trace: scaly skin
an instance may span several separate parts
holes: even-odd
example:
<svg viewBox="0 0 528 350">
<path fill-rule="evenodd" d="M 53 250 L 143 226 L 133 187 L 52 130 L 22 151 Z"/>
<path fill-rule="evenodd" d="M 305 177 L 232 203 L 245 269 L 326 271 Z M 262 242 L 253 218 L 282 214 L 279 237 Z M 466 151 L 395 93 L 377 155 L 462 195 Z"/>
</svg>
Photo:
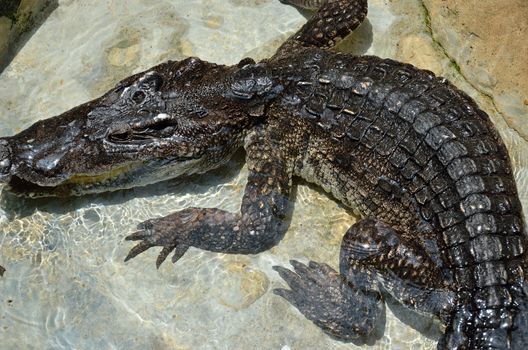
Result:
<svg viewBox="0 0 528 350">
<path fill-rule="evenodd" d="M 291 288 L 275 290 L 327 333 L 344 340 L 362 339 L 374 329 L 385 306 L 383 299 L 388 294 L 410 309 L 435 316 L 447 327 L 438 349 L 524 349 L 528 344 L 526 332 L 528 311 L 524 270 L 527 266 L 525 229 L 507 150 L 486 114 L 465 94 L 444 79 L 404 63 L 369 56 L 359 57 L 327 51 L 362 22 L 367 12 L 366 0 L 284 1 L 321 9 L 269 59 L 258 63 L 246 58 L 234 67 L 219 66 L 192 58 L 179 62 L 168 62 L 126 79 L 103 96 L 56 117 L 37 123 L 16 136 L 0 139 L 0 177 L 15 193 L 31 195 L 73 195 L 131 187 L 182 175 L 207 171 L 224 163 L 240 146 L 245 149 L 250 173 L 239 213 L 232 213 L 214 208 L 190 208 L 142 223 L 127 239 L 140 241 L 128 254 L 127 260 L 154 246 L 162 246 L 157 267 L 171 254 L 174 263 L 192 246 L 224 253 L 255 254 L 276 245 L 287 231 L 292 179 L 297 176 L 318 185 L 364 218 L 347 230 L 342 243 L 339 273 L 325 264 L 310 262 L 308 266 L 292 260 L 293 270 L 275 267 Z"/>
</svg>

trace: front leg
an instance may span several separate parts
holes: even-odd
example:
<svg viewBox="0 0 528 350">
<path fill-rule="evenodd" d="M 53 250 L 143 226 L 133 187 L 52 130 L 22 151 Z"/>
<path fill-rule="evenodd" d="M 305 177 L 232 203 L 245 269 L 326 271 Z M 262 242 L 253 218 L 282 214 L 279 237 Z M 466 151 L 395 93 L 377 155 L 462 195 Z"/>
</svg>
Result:
<svg viewBox="0 0 528 350">
<path fill-rule="evenodd" d="M 281 240 L 288 226 L 286 218 L 290 205 L 289 197 L 291 185 L 293 159 L 289 159 L 280 144 L 276 144 L 272 130 L 262 128 L 253 132 L 247 137 L 245 145 L 249 170 L 248 180 L 239 213 L 232 213 L 214 208 L 188 208 L 161 218 L 148 220 L 138 225 L 139 230 L 126 238 L 128 240 L 140 240 L 141 242 L 132 248 L 125 261 L 130 259 L 153 246 L 163 246 L 156 263 L 158 267 L 172 251 L 175 251 L 171 261 L 175 262 L 192 246 L 210 251 L 226 253 L 253 254 L 269 249 Z"/>
</svg>

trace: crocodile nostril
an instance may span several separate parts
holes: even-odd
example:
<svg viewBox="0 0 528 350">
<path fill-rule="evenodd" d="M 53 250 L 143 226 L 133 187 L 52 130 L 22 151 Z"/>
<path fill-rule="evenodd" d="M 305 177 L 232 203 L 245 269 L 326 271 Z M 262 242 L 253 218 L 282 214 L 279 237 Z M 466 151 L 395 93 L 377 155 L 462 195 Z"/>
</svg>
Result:
<svg viewBox="0 0 528 350">
<path fill-rule="evenodd" d="M 0 139 L 0 179 L 1 181 L 3 175 L 9 174 L 11 166 L 10 151 L 8 146 L 8 142 L 6 140 Z"/>
</svg>

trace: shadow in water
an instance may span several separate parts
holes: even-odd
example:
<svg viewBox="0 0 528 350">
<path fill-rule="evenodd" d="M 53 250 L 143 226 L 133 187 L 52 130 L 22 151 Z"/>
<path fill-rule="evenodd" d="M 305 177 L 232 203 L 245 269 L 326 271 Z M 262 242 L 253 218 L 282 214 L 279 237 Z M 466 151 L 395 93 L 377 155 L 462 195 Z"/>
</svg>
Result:
<svg viewBox="0 0 528 350">
<path fill-rule="evenodd" d="M 373 29 L 372 25 L 367 18 L 356 30 L 344 39 L 336 46 L 336 50 L 343 52 L 351 53 L 355 55 L 362 55 L 366 53 L 371 46 L 373 41 Z"/>
<path fill-rule="evenodd" d="M 408 308 L 404 306 L 388 294 L 384 294 L 385 298 L 386 304 L 397 318 L 403 323 L 416 330 L 424 336 L 434 341 L 438 341 L 442 335 L 441 325 L 439 320 L 434 319 L 432 315 L 422 314 Z"/>
<path fill-rule="evenodd" d="M 357 346 L 363 346 L 367 345 L 370 346 L 374 346 L 376 342 L 382 338 L 385 332 L 386 324 L 386 309 L 387 308 L 383 307 L 382 312 L 378 317 L 376 321 L 374 329 L 367 335 L 362 336 L 356 339 L 351 340 L 350 342 Z"/>
<path fill-rule="evenodd" d="M 31 6 L 19 0 L 0 0 L 0 18 L 4 17 L 12 24 L 5 34 L 7 37 L 1 39 L 6 41 L 7 48 L 5 52 L 0 52 L 0 74 L 9 65 L 11 61 L 54 10 L 58 8 L 58 0 L 46 0 L 32 1 L 32 9 L 21 11 L 20 8 L 24 6 Z"/>
</svg>

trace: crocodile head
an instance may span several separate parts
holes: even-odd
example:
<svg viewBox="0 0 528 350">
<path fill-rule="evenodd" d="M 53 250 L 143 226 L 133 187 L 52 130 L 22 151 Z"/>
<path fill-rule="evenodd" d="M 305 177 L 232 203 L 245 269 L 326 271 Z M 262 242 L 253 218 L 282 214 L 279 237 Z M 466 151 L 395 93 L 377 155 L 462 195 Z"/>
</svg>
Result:
<svg viewBox="0 0 528 350">
<path fill-rule="evenodd" d="M 248 121 L 247 115 L 240 114 L 225 95 L 229 67 L 215 65 L 195 58 L 189 58 L 179 62 L 167 62 L 123 80 L 114 88 L 99 98 L 74 108 L 58 116 L 40 121 L 16 135 L 0 139 L 0 182 L 7 183 L 7 188 L 16 194 L 32 196 L 74 195 L 120 189 L 143 185 L 182 175 L 206 171 L 225 162 L 241 144 Z"/>
</svg>

